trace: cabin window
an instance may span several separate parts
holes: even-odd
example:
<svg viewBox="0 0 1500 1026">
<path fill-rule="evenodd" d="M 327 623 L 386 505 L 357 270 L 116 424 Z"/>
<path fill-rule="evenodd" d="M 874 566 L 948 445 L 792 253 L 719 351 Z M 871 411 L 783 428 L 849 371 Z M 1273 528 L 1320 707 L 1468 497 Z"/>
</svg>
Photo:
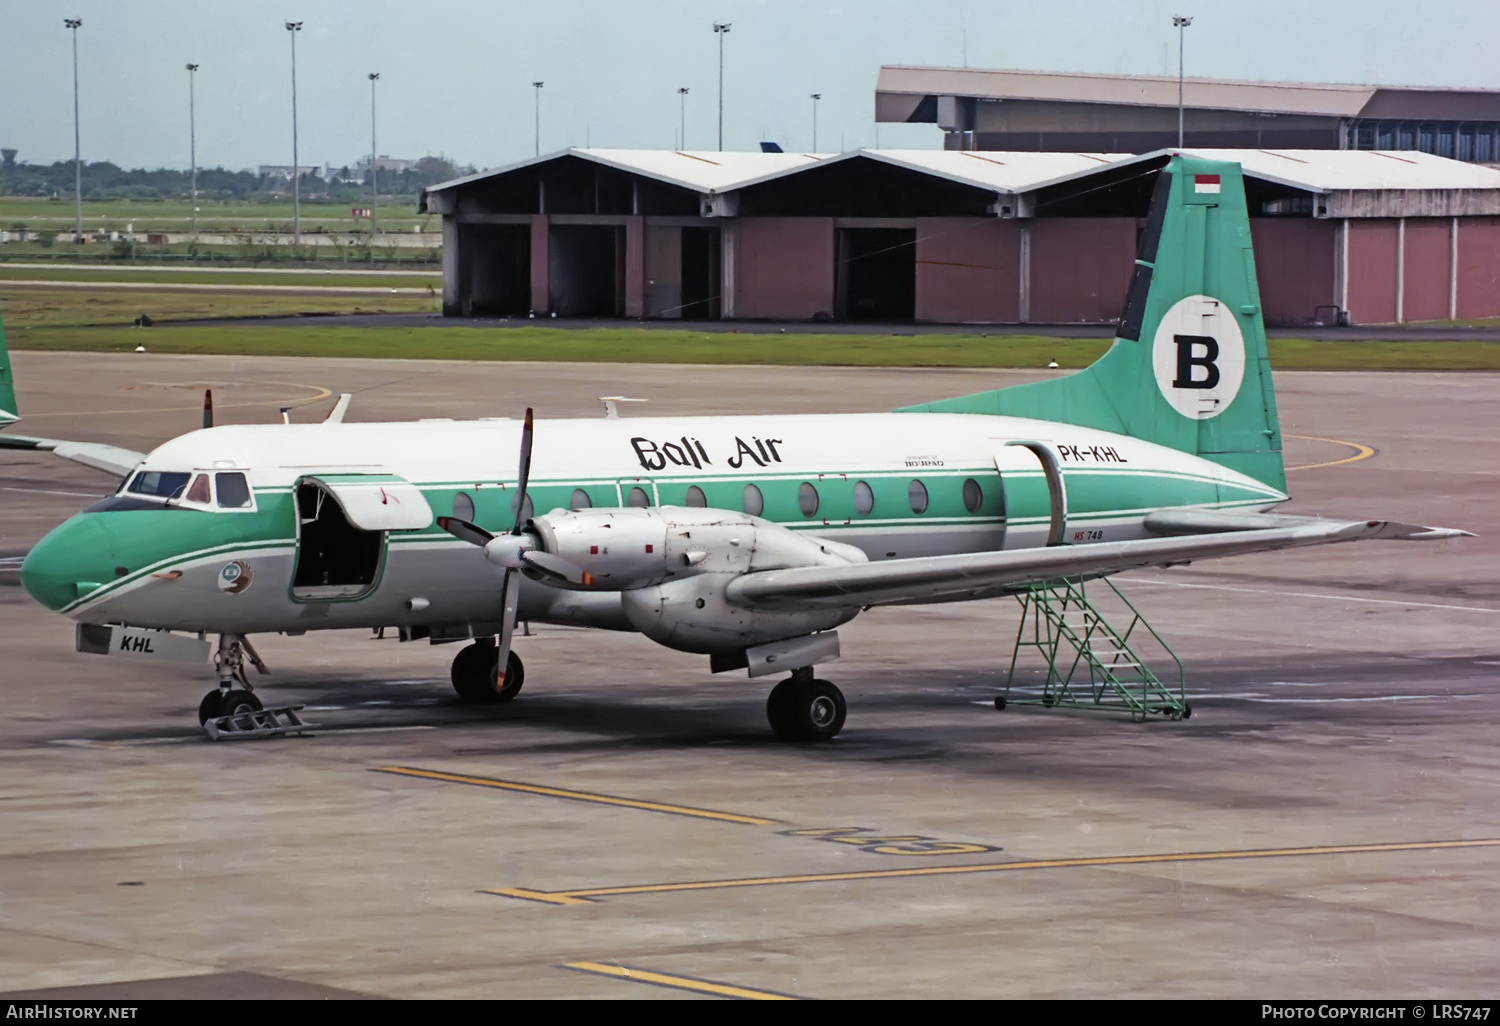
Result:
<svg viewBox="0 0 1500 1026">
<path fill-rule="evenodd" d="M 516 519 L 516 523 L 521 524 L 533 517 L 533 503 L 530 495 L 526 495 L 522 503 L 519 491 L 511 503 L 512 512 Z"/>
<path fill-rule="evenodd" d="M 853 493 L 854 510 L 860 515 L 868 515 L 874 510 L 874 498 L 873 491 L 870 485 L 863 481 L 857 481 L 854 486 Z"/>
<path fill-rule="evenodd" d="M 591 498 L 585 490 L 580 489 L 574 489 L 570 498 L 570 509 L 576 511 L 592 508 L 592 503 Z"/>
<path fill-rule="evenodd" d="M 819 496 L 815 486 L 808 482 L 802 482 L 798 490 L 798 508 L 805 517 L 812 517 L 816 514 L 819 507 Z"/>
<path fill-rule="evenodd" d="M 239 472 L 215 473 L 215 490 L 217 494 L 217 503 L 221 508 L 240 509 L 252 506 L 250 491 L 245 474 Z"/>
<path fill-rule="evenodd" d="M 475 508 L 472 498 L 464 492 L 459 492 L 454 495 L 452 502 L 452 516 L 456 519 L 472 523 L 475 518 Z"/>
<path fill-rule="evenodd" d="M 190 474 L 185 472 L 142 471 L 136 474 L 127 490 L 133 493 L 168 499 L 177 497 L 188 484 Z"/>
<path fill-rule="evenodd" d="M 979 512 L 984 500 L 983 491 L 977 481 L 973 479 L 966 479 L 962 487 L 962 495 L 965 508 L 971 514 Z"/>
<path fill-rule="evenodd" d="M 689 507 L 697 507 L 701 508 L 707 506 L 706 497 L 701 488 L 693 484 L 687 489 L 685 505 Z"/>
<path fill-rule="evenodd" d="M 184 496 L 185 501 L 206 505 L 211 502 L 210 480 L 208 474 L 197 474 Z"/>
<path fill-rule="evenodd" d="M 764 499 L 761 490 L 753 484 L 748 484 L 744 486 L 742 503 L 744 512 L 753 516 L 760 516 L 764 510 Z"/>
<path fill-rule="evenodd" d="M 910 507 L 913 513 L 918 514 L 924 513 L 928 507 L 929 501 L 928 491 L 923 483 L 919 480 L 912 480 L 908 487 L 908 496 Z"/>
<path fill-rule="evenodd" d="M 633 486 L 630 490 L 627 497 L 627 505 L 631 507 L 645 508 L 651 505 L 650 498 L 647 492 L 641 486 Z"/>
</svg>

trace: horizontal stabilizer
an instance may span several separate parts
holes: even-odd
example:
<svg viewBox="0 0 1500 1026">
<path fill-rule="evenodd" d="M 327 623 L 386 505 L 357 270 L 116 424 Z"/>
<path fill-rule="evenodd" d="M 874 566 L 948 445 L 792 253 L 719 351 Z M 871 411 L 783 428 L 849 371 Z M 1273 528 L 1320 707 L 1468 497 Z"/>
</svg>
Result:
<svg viewBox="0 0 1500 1026">
<path fill-rule="evenodd" d="M 844 566 L 816 566 L 750 573 L 729 584 L 728 600 L 743 607 L 784 611 L 886 604 L 907 604 L 981 597 L 1040 583 L 1070 578 L 1093 578 L 1144 566 L 1165 566 L 1205 559 L 1338 542 L 1377 538 L 1430 539 L 1459 536 L 1460 532 L 1379 521 L 1332 521 L 1313 518 L 1280 518 L 1298 521 L 1296 525 L 1254 529 L 1232 529 L 1178 537 L 891 560 Z"/>
<path fill-rule="evenodd" d="M 60 440 L 0 434 L 0 449 L 15 449 L 53 452 L 57 456 L 76 462 L 94 469 L 120 476 L 130 473 L 145 457 L 142 453 L 102 443 L 76 442 Z"/>
</svg>

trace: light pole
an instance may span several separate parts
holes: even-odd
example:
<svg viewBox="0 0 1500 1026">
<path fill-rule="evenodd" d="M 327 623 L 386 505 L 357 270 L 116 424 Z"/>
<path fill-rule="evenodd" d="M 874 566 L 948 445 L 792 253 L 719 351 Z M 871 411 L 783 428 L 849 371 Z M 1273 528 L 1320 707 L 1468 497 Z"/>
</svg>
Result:
<svg viewBox="0 0 1500 1026">
<path fill-rule="evenodd" d="M 540 153 L 540 137 L 539 133 L 540 115 L 540 94 L 544 85 L 544 81 L 535 81 L 531 84 L 535 90 L 535 153 L 538 157 Z"/>
<path fill-rule="evenodd" d="M 293 160 L 292 176 L 294 187 L 294 243 L 300 246 L 300 171 L 298 151 L 295 56 L 295 45 L 296 33 L 302 29 L 302 22 L 288 22 L 284 26 L 289 31 L 291 43 L 292 124 L 293 132 Z"/>
<path fill-rule="evenodd" d="M 812 152 L 817 153 L 817 104 L 821 97 L 821 93 L 814 93 L 809 95 L 813 102 L 812 105 L 813 116 L 812 125 Z"/>
<path fill-rule="evenodd" d="M 79 97 L 77 43 L 77 30 L 82 24 L 81 18 L 65 18 L 65 26 L 72 31 L 73 72 L 75 127 L 75 212 L 76 216 L 75 243 L 82 241 L 81 189 L 81 157 L 79 123 Z"/>
<path fill-rule="evenodd" d="M 378 230 L 378 189 L 376 139 L 376 89 L 375 84 L 379 79 L 379 73 L 369 73 L 367 77 L 371 84 L 371 165 L 372 204 L 371 213 L 371 232 L 372 238 Z"/>
<path fill-rule="evenodd" d="M 731 23 L 720 23 L 714 22 L 713 31 L 719 36 L 718 122 L 718 151 L 723 152 L 723 104 L 724 82 L 724 36 L 728 34 L 731 28 Z"/>
<path fill-rule="evenodd" d="M 1183 74 L 1184 65 L 1183 58 L 1184 48 L 1185 28 L 1191 25 L 1193 18 L 1189 16 L 1174 15 L 1172 21 L 1173 26 L 1179 28 L 1179 116 L 1178 147 L 1182 148 L 1184 144 L 1184 105 Z"/>
<path fill-rule="evenodd" d="M 197 210 L 196 161 L 195 138 L 195 100 L 194 87 L 195 73 L 199 66 L 195 63 L 188 63 L 184 66 L 189 71 L 190 93 L 190 151 L 191 173 L 191 201 L 192 205 L 191 222 L 191 233 L 196 237 L 197 231 Z"/>
<path fill-rule="evenodd" d="M 685 101 L 689 91 L 689 87 L 680 87 L 677 91 L 680 98 L 680 128 L 679 149 L 686 151 L 685 138 Z"/>
</svg>

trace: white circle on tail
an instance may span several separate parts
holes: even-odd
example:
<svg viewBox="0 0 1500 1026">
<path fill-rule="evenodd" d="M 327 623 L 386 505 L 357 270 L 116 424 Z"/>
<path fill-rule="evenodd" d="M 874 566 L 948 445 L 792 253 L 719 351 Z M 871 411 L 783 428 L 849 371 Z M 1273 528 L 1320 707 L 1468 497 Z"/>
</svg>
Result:
<svg viewBox="0 0 1500 1026">
<path fill-rule="evenodd" d="M 1160 392 L 1170 405 L 1185 417 L 1197 420 L 1210 419 L 1222 413 L 1233 403 L 1243 382 L 1246 360 L 1244 338 L 1234 313 L 1218 300 L 1204 295 L 1193 295 L 1178 301 L 1163 316 L 1155 334 L 1153 349 L 1153 369 Z"/>
</svg>

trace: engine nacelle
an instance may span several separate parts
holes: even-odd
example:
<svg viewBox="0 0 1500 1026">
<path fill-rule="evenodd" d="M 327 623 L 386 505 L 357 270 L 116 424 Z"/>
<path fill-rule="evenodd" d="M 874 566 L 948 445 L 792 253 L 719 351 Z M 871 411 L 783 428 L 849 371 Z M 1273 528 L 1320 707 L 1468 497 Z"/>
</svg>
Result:
<svg viewBox="0 0 1500 1026">
<path fill-rule="evenodd" d="M 532 526 L 546 552 L 563 557 L 586 570 L 595 580 L 594 589 L 620 590 L 623 611 L 634 627 L 656 642 L 681 651 L 708 653 L 742 648 L 835 627 L 852 619 L 858 610 L 826 610 L 803 612 L 770 612 L 737 607 L 724 596 L 729 582 L 744 574 L 764 570 L 866 562 L 865 554 L 853 546 L 809 537 L 744 513 L 693 507 L 626 507 L 552 512 L 535 519 Z"/>
<path fill-rule="evenodd" d="M 555 510 L 533 520 L 530 525 L 545 552 L 562 557 L 587 571 L 595 580 L 593 588 L 624 591 L 712 572 L 738 574 L 755 571 L 819 565 L 841 565 L 867 561 L 865 554 L 851 545 L 809 538 L 748 514 L 716 509 L 671 507 L 596 508 L 577 511 Z"/>
</svg>

